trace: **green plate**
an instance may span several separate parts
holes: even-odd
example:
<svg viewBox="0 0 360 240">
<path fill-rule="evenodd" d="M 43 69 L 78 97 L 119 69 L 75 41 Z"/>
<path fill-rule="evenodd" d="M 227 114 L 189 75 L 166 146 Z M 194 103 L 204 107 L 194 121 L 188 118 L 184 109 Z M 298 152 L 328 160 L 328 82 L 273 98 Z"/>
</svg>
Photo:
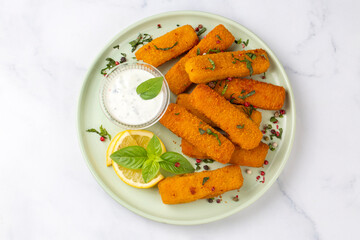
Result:
<svg viewBox="0 0 360 240">
<path fill-rule="evenodd" d="M 181 11 L 160 14 L 142 20 L 130 26 L 117 35 L 102 51 L 91 66 L 86 76 L 79 99 L 78 108 L 78 131 L 82 152 L 90 170 L 103 189 L 113 198 L 122 205 L 132 211 L 144 217 L 157 221 L 171 224 L 188 225 L 207 223 L 224 218 L 237 212 L 253 203 L 269 189 L 281 172 L 289 156 L 294 138 L 295 126 L 295 103 L 290 83 L 281 63 L 267 45 L 248 29 L 237 23 L 221 16 L 202 12 L 190 11 Z M 162 203 L 157 187 L 149 189 L 136 189 L 125 184 L 116 175 L 112 167 L 106 167 L 105 160 L 105 153 L 109 142 L 100 142 L 98 136 L 84 131 L 89 128 L 98 128 L 101 124 L 114 136 L 117 132 L 125 130 L 118 127 L 111 123 L 102 112 L 99 101 L 99 90 L 104 77 L 99 72 L 106 64 L 105 58 L 110 57 L 119 60 L 122 52 L 127 54 L 128 61 L 132 61 L 133 54 L 129 42 L 137 37 L 139 33 L 149 33 L 155 38 L 171 30 L 175 29 L 177 24 L 182 25 L 189 24 L 195 27 L 202 23 L 208 30 L 202 37 L 217 25 L 222 23 L 237 39 L 250 40 L 246 49 L 264 48 L 269 56 L 271 65 L 264 80 L 259 76 L 254 76 L 255 79 L 283 86 L 287 94 L 284 108 L 286 112 L 285 118 L 279 118 L 279 125 L 284 131 L 282 140 L 275 139 L 280 146 L 274 151 L 269 151 L 267 158 L 269 164 L 263 168 L 257 169 L 242 167 L 243 174 L 245 179 L 243 187 L 238 191 L 231 191 L 223 194 L 221 203 L 209 203 L 205 200 L 200 200 L 190 203 L 175 205 L 166 205 Z M 148 129 L 162 139 L 168 151 L 174 151 L 181 152 L 180 139 L 159 123 L 158 123 Z M 267 123 L 275 111 L 262 111 L 263 117 L 262 124 Z M 165 73 L 178 60 L 176 59 L 161 66 L 159 70 Z M 261 170 L 266 172 L 265 183 L 261 183 L 255 179 Z M 209 165 L 212 170 L 224 165 L 215 162 Z M 242 49 L 240 45 L 235 44 L 228 50 L 238 50 Z M 235 195 L 239 195 L 239 201 L 235 202 L 231 200 Z M 245 173 L 246 168 L 253 170 L 251 175 Z M 175 102 L 176 97 L 172 94 L 170 102 Z M 113 46 L 120 44 L 120 49 L 114 49 Z M 161 24 L 162 28 L 158 29 L 156 24 Z M 194 159 L 188 158 L 194 164 Z"/>
</svg>

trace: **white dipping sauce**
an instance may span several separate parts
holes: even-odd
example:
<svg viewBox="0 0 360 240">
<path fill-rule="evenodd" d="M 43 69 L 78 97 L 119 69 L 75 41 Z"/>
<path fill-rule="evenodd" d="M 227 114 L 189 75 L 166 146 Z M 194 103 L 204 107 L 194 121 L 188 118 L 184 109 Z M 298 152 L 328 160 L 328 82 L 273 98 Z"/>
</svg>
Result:
<svg viewBox="0 0 360 240">
<path fill-rule="evenodd" d="M 156 77 L 147 71 L 140 69 L 129 69 L 120 72 L 113 76 L 103 90 L 105 106 L 111 116 L 115 119 L 122 123 L 130 125 L 138 125 L 147 123 L 156 117 L 160 112 L 165 99 L 164 98 L 164 86 L 158 95 L 154 98 L 149 100 L 144 100 L 136 93 L 136 89 L 143 81 Z"/>
</svg>

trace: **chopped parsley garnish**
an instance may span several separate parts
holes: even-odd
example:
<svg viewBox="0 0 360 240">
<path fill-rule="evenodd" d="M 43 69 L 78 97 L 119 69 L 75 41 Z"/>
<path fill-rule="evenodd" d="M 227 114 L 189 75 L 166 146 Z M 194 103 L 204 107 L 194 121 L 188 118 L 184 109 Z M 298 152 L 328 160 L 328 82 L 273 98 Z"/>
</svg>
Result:
<svg viewBox="0 0 360 240">
<path fill-rule="evenodd" d="M 234 93 L 232 93 L 230 97 L 230 103 L 232 103 L 237 99 L 233 97 Z"/>
<path fill-rule="evenodd" d="M 202 28 L 197 32 L 197 36 L 201 36 L 207 29 L 204 27 Z"/>
<path fill-rule="evenodd" d="M 220 40 L 222 40 L 220 36 L 218 35 L 215 36 Z"/>
<path fill-rule="evenodd" d="M 249 42 L 249 40 L 248 38 L 246 42 L 243 42 L 245 46 L 248 46 Z"/>
<path fill-rule="evenodd" d="M 253 61 L 256 57 L 256 55 L 252 53 L 246 53 L 247 57 L 248 55 Z"/>
<path fill-rule="evenodd" d="M 249 40 L 248 38 L 246 42 L 244 41 L 242 41 L 241 37 L 239 40 L 235 40 L 234 43 L 237 44 L 245 44 L 243 45 L 248 46 Z"/>
<path fill-rule="evenodd" d="M 124 53 L 122 53 L 120 54 L 124 57 L 128 56 Z"/>
<path fill-rule="evenodd" d="M 225 84 L 223 89 L 221 95 L 224 95 L 225 94 L 228 87 L 228 84 Z"/>
<path fill-rule="evenodd" d="M 151 42 L 153 40 L 151 36 L 150 35 L 145 33 L 146 34 L 142 34 L 140 33 L 136 39 L 128 43 L 130 44 L 132 48 L 132 52 L 134 52 L 138 46 L 142 44 L 143 45 L 148 42 Z"/>
<path fill-rule="evenodd" d="M 201 163 L 195 163 L 196 167 L 195 171 L 196 170 L 197 171 L 201 169 L 200 164 Z"/>
<path fill-rule="evenodd" d="M 97 130 L 93 128 L 86 130 L 86 132 L 91 132 L 96 133 L 102 137 L 106 139 L 108 136 L 110 141 L 111 140 L 111 136 L 103 126 L 101 124 L 100 129 L 100 131 L 97 131 Z"/>
<path fill-rule="evenodd" d="M 201 128 L 199 128 L 199 131 L 202 136 L 206 131 Z"/>
<path fill-rule="evenodd" d="M 207 134 L 215 136 L 219 143 L 219 147 L 221 144 L 221 142 L 217 134 L 211 131 L 212 130 L 208 128 L 206 132 L 207 132 Z"/>
<path fill-rule="evenodd" d="M 202 54 L 200 52 L 200 48 L 197 48 L 197 55 L 198 55 Z"/>
<path fill-rule="evenodd" d="M 238 130 L 239 129 L 243 129 L 244 128 L 244 124 L 242 125 L 237 125 Z"/>
<path fill-rule="evenodd" d="M 175 42 L 173 46 L 165 48 L 160 48 L 155 45 L 154 46 L 156 50 L 160 50 L 165 51 L 169 50 L 176 46 L 178 43 L 179 42 Z"/>
<path fill-rule="evenodd" d="M 104 75 L 107 73 L 105 71 L 114 67 L 117 65 L 115 60 L 111 58 L 106 58 L 105 60 L 109 62 L 107 63 L 105 68 L 101 69 L 101 74 Z"/>
<path fill-rule="evenodd" d="M 254 110 L 256 110 L 256 108 L 252 105 L 251 104 L 249 108 L 243 107 L 242 108 L 243 111 L 249 118 L 250 119 L 252 120 L 251 116 Z"/>
<path fill-rule="evenodd" d="M 207 52 L 207 54 L 212 53 L 217 53 L 222 52 L 218 49 L 209 49 Z"/>
<path fill-rule="evenodd" d="M 209 177 L 204 177 L 202 183 L 203 186 L 209 179 Z"/>
<path fill-rule="evenodd" d="M 278 121 L 273 115 L 270 119 L 271 122 L 273 123 L 277 123 Z"/>
<path fill-rule="evenodd" d="M 276 148 L 272 146 L 272 143 L 269 143 L 268 145 L 270 150 L 273 151 L 276 149 Z"/>
<path fill-rule="evenodd" d="M 202 161 L 205 163 L 212 163 L 215 161 L 212 159 L 203 159 Z"/>
<path fill-rule="evenodd" d="M 119 45 L 117 45 L 112 48 L 114 49 L 119 49 Z"/>
<path fill-rule="evenodd" d="M 177 24 L 175 25 L 178 27 L 181 25 Z"/>
<path fill-rule="evenodd" d="M 212 68 L 205 67 L 207 68 L 205 69 L 209 69 L 213 71 L 214 69 L 215 71 L 215 66 L 216 68 L 214 61 L 212 59 L 208 58 L 208 59 L 212 66 Z"/>
<path fill-rule="evenodd" d="M 251 64 L 252 62 L 245 58 L 244 60 L 238 60 L 241 62 L 245 62 L 246 63 L 246 67 L 248 68 L 250 72 L 250 77 L 253 73 L 253 69 Z"/>
<path fill-rule="evenodd" d="M 253 90 L 247 94 L 244 95 L 245 91 L 244 90 L 241 92 L 243 95 L 237 97 L 244 100 L 248 97 L 253 96 L 251 95 L 255 94 L 255 90 Z"/>
<path fill-rule="evenodd" d="M 179 115 L 181 113 L 175 113 L 175 115 Z"/>
</svg>

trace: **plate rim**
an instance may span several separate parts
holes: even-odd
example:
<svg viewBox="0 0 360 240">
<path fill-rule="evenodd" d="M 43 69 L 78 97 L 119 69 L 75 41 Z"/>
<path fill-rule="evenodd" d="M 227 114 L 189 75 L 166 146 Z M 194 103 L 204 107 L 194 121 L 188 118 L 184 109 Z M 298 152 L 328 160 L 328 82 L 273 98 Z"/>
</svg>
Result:
<svg viewBox="0 0 360 240">
<path fill-rule="evenodd" d="M 83 81 L 78 98 L 77 105 L 76 124 L 78 140 L 83 158 L 88 168 L 97 182 L 107 194 L 108 194 L 117 202 L 124 207 L 137 214 L 148 219 L 159 222 L 176 225 L 195 225 L 204 224 L 220 220 L 232 215 L 251 205 L 264 195 L 267 190 L 271 187 L 278 178 L 283 170 L 290 156 L 295 136 L 296 128 L 296 110 L 295 99 L 291 83 L 282 64 L 268 45 L 254 33 L 240 23 L 226 17 L 216 14 L 204 11 L 184 10 L 174 11 L 164 12 L 146 17 L 126 27 L 112 38 L 108 42 L 98 53 L 88 69 Z M 243 204 L 228 211 L 223 214 L 204 219 L 194 220 L 177 220 L 155 216 L 133 207 L 113 193 L 109 187 L 105 184 L 95 170 L 94 166 L 89 163 L 83 144 L 82 130 L 80 129 L 81 111 L 82 100 L 84 96 L 84 91 L 91 73 L 101 55 L 108 49 L 115 40 L 128 31 L 150 20 L 156 19 L 156 18 L 169 17 L 181 14 L 195 14 L 200 16 L 221 19 L 221 24 L 228 22 L 229 23 L 240 26 L 247 34 L 261 43 L 265 46 L 272 56 L 274 61 L 275 61 L 289 86 L 287 90 L 291 100 L 290 102 L 290 106 L 292 110 L 293 124 L 290 134 L 290 141 L 287 145 L 284 158 L 279 167 L 275 172 L 274 177 L 248 201 Z"/>
</svg>

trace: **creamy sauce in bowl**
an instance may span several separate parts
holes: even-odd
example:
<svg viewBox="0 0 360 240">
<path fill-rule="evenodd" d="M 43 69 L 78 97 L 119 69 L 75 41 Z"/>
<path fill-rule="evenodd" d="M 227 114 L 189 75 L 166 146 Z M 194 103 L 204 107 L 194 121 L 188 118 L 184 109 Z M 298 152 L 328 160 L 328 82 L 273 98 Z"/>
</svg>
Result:
<svg viewBox="0 0 360 240">
<path fill-rule="evenodd" d="M 102 106 L 105 113 L 110 119 L 121 125 L 132 128 L 142 128 L 150 126 L 158 120 L 166 110 L 169 100 L 169 91 L 165 80 L 159 94 L 155 98 L 148 100 L 142 99 L 136 92 L 136 88 L 143 82 L 155 77 L 163 76 L 153 67 L 147 64 L 134 63 L 132 64 L 120 65 L 107 76 L 101 94 Z"/>
</svg>

